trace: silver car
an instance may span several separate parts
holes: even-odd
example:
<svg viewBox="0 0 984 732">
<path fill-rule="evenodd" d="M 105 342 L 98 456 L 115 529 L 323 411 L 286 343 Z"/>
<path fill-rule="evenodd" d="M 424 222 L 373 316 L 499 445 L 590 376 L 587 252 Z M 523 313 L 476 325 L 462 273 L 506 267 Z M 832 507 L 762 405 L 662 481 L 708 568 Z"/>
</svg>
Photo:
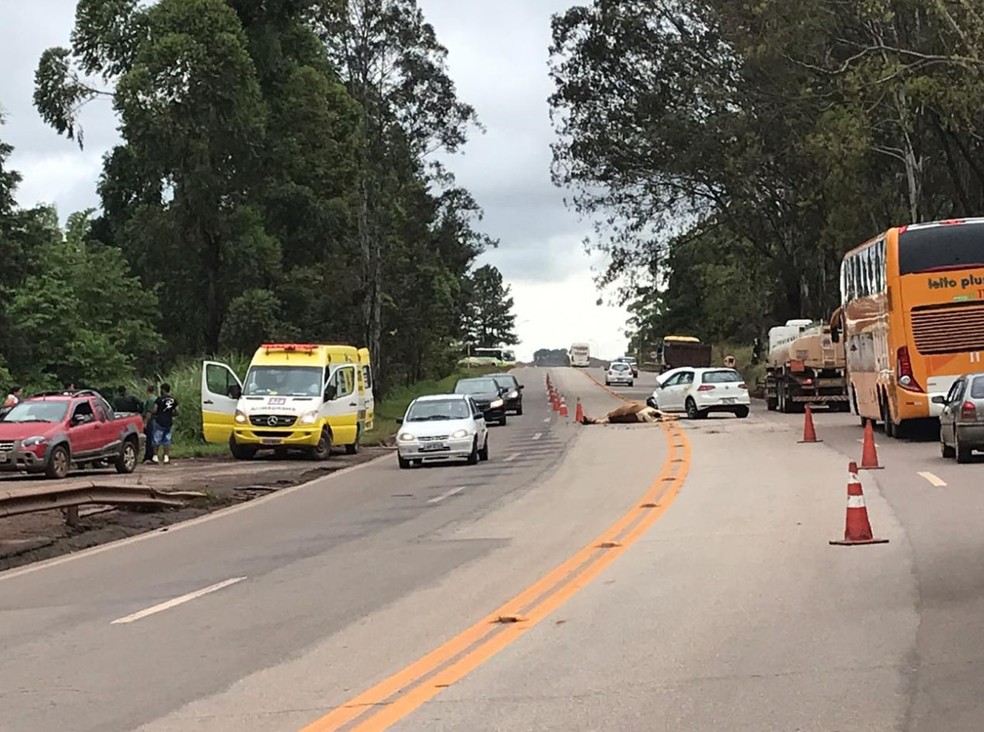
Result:
<svg viewBox="0 0 984 732">
<path fill-rule="evenodd" d="M 984 450 L 984 373 L 962 375 L 953 384 L 946 397 L 934 397 L 933 402 L 944 406 L 940 418 L 940 433 L 941 453 L 944 458 L 956 457 L 957 463 L 968 463 L 974 450 Z"/>
</svg>

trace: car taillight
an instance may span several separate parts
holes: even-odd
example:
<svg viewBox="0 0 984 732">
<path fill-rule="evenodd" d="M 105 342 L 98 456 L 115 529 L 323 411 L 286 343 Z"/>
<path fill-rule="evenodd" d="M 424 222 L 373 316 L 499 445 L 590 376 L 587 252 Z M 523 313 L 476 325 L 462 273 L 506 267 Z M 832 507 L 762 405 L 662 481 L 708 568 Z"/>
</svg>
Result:
<svg viewBox="0 0 984 732">
<path fill-rule="evenodd" d="M 702 392 L 704 392 L 712 390 L 715 388 L 713 385 L 705 384 L 698 387 L 697 391 Z"/>
<path fill-rule="evenodd" d="M 916 392 L 922 393 L 923 389 L 916 381 L 913 374 L 911 362 L 907 346 L 903 346 L 897 349 L 897 376 L 899 385 L 906 390 Z"/>
<path fill-rule="evenodd" d="M 747 386 L 746 383 L 739 383 L 737 388 L 740 390 L 747 390 Z"/>
<path fill-rule="evenodd" d="M 805 378 L 801 380 L 802 385 L 808 385 L 806 386 L 812 385 L 813 382 L 811 378 Z"/>
<path fill-rule="evenodd" d="M 974 403 L 970 401 L 965 401 L 961 408 L 961 418 L 968 420 L 976 420 L 977 415 L 976 411 L 976 407 Z"/>
</svg>

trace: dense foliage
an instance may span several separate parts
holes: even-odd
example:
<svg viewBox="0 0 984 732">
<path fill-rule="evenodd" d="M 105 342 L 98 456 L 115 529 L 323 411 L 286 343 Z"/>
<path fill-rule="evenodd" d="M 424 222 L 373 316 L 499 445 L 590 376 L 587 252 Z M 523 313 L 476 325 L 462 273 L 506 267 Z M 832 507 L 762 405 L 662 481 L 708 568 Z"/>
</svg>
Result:
<svg viewBox="0 0 984 732">
<path fill-rule="evenodd" d="M 74 216 L 62 232 L 53 210 L 23 211 L 13 201 L 17 175 L 2 167 L 10 149 L 0 146 L 0 274 L 2 367 L 18 380 L 36 384 L 57 380 L 91 384 L 121 382 L 132 373 L 151 374 L 185 356 L 251 350 L 266 338 L 369 345 L 382 387 L 445 375 L 457 359 L 452 344 L 467 340 L 475 258 L 494 243 L 474 228 L 482 213 L 472 197 L 434 159 L 435 153 L 458 151 L 477 124 L 473 109 L 459 100 L 445 65 L 446 52 L 412 0 L 78 0 L 70 47 L 46 50 L 36 72 L 35 105 L 48 125 L 83 144 L 84 105 L 96 97 L 109 97 L 118 116 L 121 143 L 107 155 L 99 185 L 102 210 Z"/>
<path fill-rule="evenodd" d="M 554 17 L 551 71 L 556 87 L 550 103 L 559 139 L 554 148 L 554 181 L 574 190 L 573 207 L 597 222 L 593 244 L 612 255 L 607 281 L 622 279 L 638 346 L 669 332 L 693 333 L 707 338 L 748 340 L 764 328 L 790 317 L 825 317 L 838 302 L 838 266 L 843 253 L 893 224 L 980 214 L 984 206 L 984 113 L 978 101 L 984 88 L 984 14 L 977 3 L 912 0 L 823 1 L 811 0 L 637 0 L 629 3 L 593 0 Z"/>
</svg>

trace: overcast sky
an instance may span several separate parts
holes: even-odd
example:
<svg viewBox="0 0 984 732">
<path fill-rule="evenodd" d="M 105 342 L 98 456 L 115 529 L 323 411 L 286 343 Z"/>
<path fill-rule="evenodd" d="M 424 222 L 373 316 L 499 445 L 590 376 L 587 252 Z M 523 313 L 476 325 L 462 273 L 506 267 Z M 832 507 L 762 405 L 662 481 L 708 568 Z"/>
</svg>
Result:
<svg viewBox="0 0 984 732">
<path fill-rule="evenodd" d="M 602 261 L 588 256 L 580 245 L 589 227 L 563 206 L 563 192 L 551 184 L 549 170 L 552 133 L 546 100 L 552 89 L 546 67 L 550 15 L 568 8 L 575 0 L 418 0 L 449 53 L 449 67 L 461 98 L 475 107 L 488 132 L 474 135 L 462 154 L 452 159 L 449 166 L 486 211 L 482 230 L 501 241 L 500 247 L 482 258 L 500 268 L 515 297 L 521 358 L 529 358 L 538 347 L 568 347 L 573 341 L 591 341 L 603 358 L 622 354 L 626 313 L 619 307 L 595 305 L 599 296 L 591 277 Z M 33 76 L 40 53 L 49 46 L 67 45 L 74 18 L 75 0 L 0 0 L 0 105 L 8 117 L 0 137 L 16 148 L 10 164 L 24 175 L 18 198 L 25 207 L 41 202 L 56 204 L 62 217 L 76 210 L 100 205 L 95 189 L 103 153 L 117 141 L 116 122 L 109 101 L 96 101 L 87 108 L 82 119 L 86 143 L 84 151 L 43 124 L 32 106 Z"/>
</svg>

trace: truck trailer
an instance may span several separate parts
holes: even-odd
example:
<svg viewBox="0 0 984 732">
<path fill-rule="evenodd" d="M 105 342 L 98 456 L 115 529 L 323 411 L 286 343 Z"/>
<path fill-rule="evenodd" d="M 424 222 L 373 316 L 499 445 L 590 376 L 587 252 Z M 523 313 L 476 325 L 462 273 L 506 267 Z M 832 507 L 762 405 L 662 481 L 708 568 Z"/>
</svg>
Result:
<svg viewBox="0 0 984 732">
<path fill-rule="evenodd" d="M 686 367 L 702 368 L 711 366 L 712 358 L 712 345 L 702 343 L 698 338 L 691 336 L 683 336 L 669 335 L 662 338 L 656 350 L 656 361 L 661 374 L 673 368 Z"/>
<path fill-rule="evenodd" d="M 849 407 L 844 347 L 842 343 L 835 343 L 831 337 L 829 325 L 820 325 L 804 319 L 787 321 L 785 325 L 773 327 L 768 333 L 769 349 L 766 367 L 764 394 L 768 410 L 786 413 L 802 410 L 805 405 L 824 405 L 835 411 L 847 411 Z"/>
</svg>

